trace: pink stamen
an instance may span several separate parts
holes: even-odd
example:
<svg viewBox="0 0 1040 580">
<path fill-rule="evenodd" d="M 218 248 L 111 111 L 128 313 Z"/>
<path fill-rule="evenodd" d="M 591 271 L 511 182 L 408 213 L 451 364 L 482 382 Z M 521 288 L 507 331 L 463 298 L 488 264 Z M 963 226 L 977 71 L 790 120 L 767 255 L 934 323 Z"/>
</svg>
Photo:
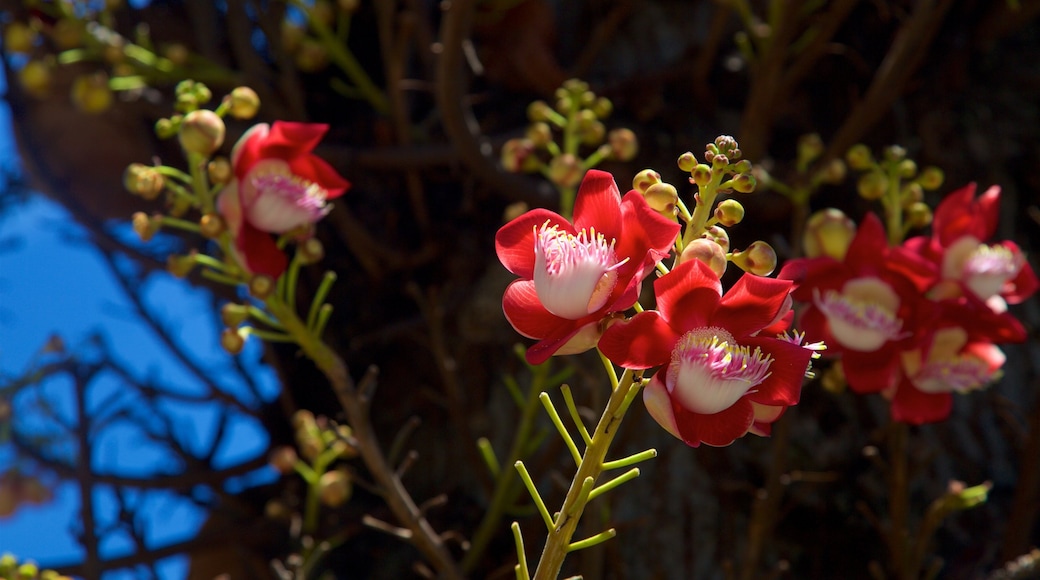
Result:
<svg viewBox="0 0 1040 580">
<path fill-rule="evenodd" d="M 600 309 L 605 305 L 617 281 L 617 269 L 628 260 L 618 261 L 614 250 L 615 240 L 608 240 L 593 229 L 583 230 L 575 235 L 563 231 L 547 222 L 535 232 L 535 250 L 536 260 L 534 278 L 536 292 L 543 306 L 550 312 L 563 318 L 576 320 Z"/>
<path fill-rule="evenodd" d="M 829 290 L 821 297 L 818 291 L 814 290 L 814 303 L 828 318 L 831 332 L 840 343 L 850 349 L 865 352 L 877 350 L 887 341 L 901 338 L 902 321 L 896 318 L 893 313 L 879 304 L 864 302 L 852 298 L 833 290 Z"/>
<path fill-rule="evenodd" d="M 739 345 L 728 331 L 717 327 L 708 327 L 687 332 L 678 342 L 673 352 L 668 370 L 667 386 L 687 409 L 702 414 L 714 414 L 727 409 L 765 380 L 771 373 L 772 357 L 757 347 L 752 351 L 749 347 Z"/>
</svg>

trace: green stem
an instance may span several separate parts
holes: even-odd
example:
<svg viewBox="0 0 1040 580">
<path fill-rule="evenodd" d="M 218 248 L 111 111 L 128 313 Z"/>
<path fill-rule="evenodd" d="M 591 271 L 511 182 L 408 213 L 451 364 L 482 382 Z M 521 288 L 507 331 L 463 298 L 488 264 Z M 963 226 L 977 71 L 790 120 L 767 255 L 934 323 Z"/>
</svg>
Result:
<svg viewBox="0 0 1040 580">
<path fill-rule="evenodd" d="M 888 489 L 890 523 L 887 531 L 893 577 L 899 580 L 910 580 L 916 578 L 916 571 L 910 569 L 908 554 L 909 531 L 908 527 L 909 507 L 909 489 L 907 447 L 908 427 L 905 423 L 893 422 L 889 427 L 889 456 Z"/>
<path fill-rule="evenodd" d="M 588 446 L 573 479 L 552 531 L 548 535 L 534 578 L 536 580 L 553 580 L 557 578 L 565 558 L 570 549 L 572 538 L 588 499 L 588 492 L 582 494 L 586 479 L 595 480 L 603 470 L 604 459 L 627 409 L 641 386 L 641 381 L 634 377 L 631 371 L 626 369 L 621 378 L 619 385 L 613 390 Z"/>
<path fill-rule="evenodd" d="M 209 214 L 214 212 L 214 205 L 213 198 L 210 194 L 210 190 L 206 168 L 207 162 L 206 156 L 188 151 L 187 156 L 192 182 L 192 189 L 199 202 L 199 209 L 201 214 Z"/>
</svg>

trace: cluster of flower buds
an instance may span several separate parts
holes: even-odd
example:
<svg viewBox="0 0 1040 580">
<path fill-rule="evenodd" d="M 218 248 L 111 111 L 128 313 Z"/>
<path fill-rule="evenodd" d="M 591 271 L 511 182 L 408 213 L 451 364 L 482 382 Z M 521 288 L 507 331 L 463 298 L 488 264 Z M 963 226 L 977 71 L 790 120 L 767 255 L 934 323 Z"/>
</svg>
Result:
<svg viewBox="0 0 1040 580">
<path fill-rule="evenodd" d="M 560 188 L 572 188 L 578 185 L 586 171 L 607 159 L 626 161 L 633 159 L 638 151 L 638 142 L 632 130 L 621 128 L 608 131 L 602 121 L 612 113 L 613 106 L 608 99 L 595 95 L 584 81 L 570 79 L 555 92 L 555 107 L 541 100 L 530 103 L 527 111 L 530 122 L 524 137 L 508 140 L 501 149 L 501 161 L 506 170 L 513 172 L 540 172 Z M 582 148 L 594 151 L 584 159 L 578 154 Z"/>
<path fill-rule="evenodd" d="M 274 448 L 270 455 L 270 465 L 282 474 L 298 472 L 310 481 L 317 496 L 323 504 L 329 507 L 339 507 L 349 500 L 352 492 L 352 479 L 349 471 L 344 466 L 332 467 L 337 461 L 356 457 L 358 453 L 354 443 L 352 430 L 346 425 L 330 425 L 326 417 L 315 417 L 310 411 L 300 410 L 292 418 L 299 455 L 295 448 L 287 445 Z"/>
<path fill-rule="evenodd" d="M 862 198 L 869 200 L 891 199 L 902 209 L 903 221 L 908 228 L 919 229 L 927 227 L 933 218 L 931 207 L 923 201 L 925 192 L 935 190 L 942 186 L 944 179 L 943 173 L 938 167 L 930 166 L 920 171 L 915 161 L 907 157 L 907 152 L 902 146 L 893 145 L 885 148 L 880 160 L 875 159 L 869 148 L 861 143 L 850 148 L 846 155 L 846 161 L 852 170 L 864 172 L 857 180 L 857 191 Z"/>
<path fill-rule="evenodd" d="M 72 580 L 71 577 L 62 575 L 53 570 L 47 569 L 41 570 L 34 562 L 28 561 L 20 563 L 17 558 L 13 554 L 5 553 L 0 558 L 0 580 Z"/>
<path fill-rule="evenodd" d="M 360 0 L 317 0 L 313 2 L 301 3 L 293 3 L 293 5 L 303 11 L 306 24 L 302 24 L 299 19 L 287 18 L 282 22 L 281 33 L 282 48 L 293 60 L 299 70 L 309 73 L 319 72 L 327 67 L 330 62 L 329 50 L 319 36 L 315 36 L 311 31 L 328 31 L 333 29 L 341 22 L 343 17 L 348 17 L 356 12 L 360 6 Z"/>
</svg>

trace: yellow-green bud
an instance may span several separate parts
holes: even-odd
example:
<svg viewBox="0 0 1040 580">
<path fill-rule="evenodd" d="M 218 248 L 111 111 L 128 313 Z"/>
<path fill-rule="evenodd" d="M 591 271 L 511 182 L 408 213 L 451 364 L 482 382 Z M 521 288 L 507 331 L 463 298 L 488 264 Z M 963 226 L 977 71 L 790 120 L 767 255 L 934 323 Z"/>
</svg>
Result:
<svg viewBox="0 0 1040 580">
<path fill-rule="evenodd" d="M 161 118 L 157 121 L 156 121 L 154 129 L 157 136 L 161 139 L 167 139 L 172 137 L 176 134 L 178 125 L 180 118 L 178 117 L 176 122 L 170 118 Z"/>
<path fill-rule="evenodd" d="M 717 225 L 715 225 L 708 228 L 700 237 L 714 242 L 725 252 L 729 252 L 730 246 L 730 241 L 728 233 L 724 228 Z"/>
<path fill-rule="evenodd" d="M 554 106 L 557 112 L 564 115 L 569 115 L 574 103 L 573 99 L 568 95 L 558 96 Z"/>
<path fill-rule="evenodd" d="M 272 294 L 275 288 L 275 282 L 270 276 L 259 274 L 254 276 L 249 282 L 248 287 L 251 296 L 259 300 L 264 300 Z"/>
<path fill-rule="evenodd" d="M 218 149 L 223 143 L 226 131 L 224 121 L 213 111 L 206 109 L 199 109 L 186 114 L 183 119 L 178 134 L 180 144 L 185 151 L 208 156 Z"/>
<path fill-rule="evenodd" d="M 682 171 L 688 173 L 693 171 L 697 164 L 697 160 L 695 156 L 692 152 L 687 151 L 680 155 L 677 161 L 678 168 Z"/>
<path fill-rule="evenodd" d="M 269 465 L 282 474 L 288 474 L 293 472 L 296 464 L 299 460 L 298 454 L 293 447 L 286 445 L 282 445 L 273 449 L 269 456 Z"/>
<path fill-rule="evenodd" d="M 160 195 L 164 187 L 164 179 L 161 173 L 155 168 L 139 163 L 133 163 L 128 166 L 124 172 L 124 185 L 129 192 L 142 197 L 147 200 L 154 200 Z"/>
<path fill-rule="evenodd" d="M 909 208 L 912 204 L 924 201 L 924 192 L 922 187 L 917 183 L 910 183 L 903 186 L 900 197 L 901 206 L 904 208 Z"/>
<path fill-rule="evenodd" d="M 725 253 L 720 245 L 711 240 L 702 238 L 698 238 L 690 242 L 683 250 L 679 258 L 678 262 L 683 263 L 693 259 L 699 260 L 707 265 L 720 279 L 725 272 L 727 267 L 727 261 Z"/>
<path fill-rule="evenodd" d="M 201 235 L 210 239 L 215 239 L 221 235 L 227 228 L 226 222 L 219 214 L 213 213 L 207 213 L 201 217 L 199 222 Z"/>
<path fill-rule="evenodd" d="M 691 173 L 691 182 L 702 187 L 708 184 L 712 178 L 712 168 L 705 164 L 698 164 L 693 169 Z"/>
<path fill-rule="evenodd" d="M 606 134 L 606 130 L 605 126 L 601 121 L 593 120 L 594 121 L 581 123 L 577 132 L 582 144 L 588 146 L 594 146 L 602 143 Z"/>
<path fill-rule="evenodd" d="M 312 237 L 300 243 L 297 250 L 300 262 L 304 265 L 308 265 L 316 263 L 320 261 L 324 258 L 324 250 L 322 242 L 316 238 Z"/>
<path fill-rule="evenodd" d="M 549 106 L 545 101 L 537 100 L 529 104 L 527 108 L 527 115 L 529 120 L 533 122 L 541 122 L 548 121 L 553 115 Z"/>
<path fill-rule="evenodd" d="M 347 459 L 358 457 L 359 451 L 355 446 L 350 443 L 353 441 L 353 430 L 347 425 L 338 425 L 333 433 L 334 437 L 330 444 L 330 449 L 334 449 L 340 458 Z"/>
<path fill-rule="evenodd" d="M 223 349 L 231 355 L 237 355 L 244 349 L 246 334 L 243 329 L 237 329 L 227 328 L 222 331 L 220 338 L 220 342 Z"/>
<path fill-rule="evenodd" d="M 39 60 L 30 60 L 18 72 L 19 83 L 26 92 L 38 98 L 46 96 L 51 84 L 52 74 L 51 67 L 43 61 Z"/>
<path fill-rule="evenodd" d="M 180 278 L 186 277 L 192 270 L 195 266 L 197 262 L 195 251 L 185 255 L 181 255 L 171 254 L 167 259 L 167 270 L 174 276 Z"/>
<path fill-rule="evenodd" d="M 810 258 L 826 256 L 842 261 L 856 233 L 856 223 L 838 209 L 830 208 L 816 212 L 807 220 L 803 238 L 803 247 L 805 255 Z"/>
<path fill-rule="evenodd" d="M 868 200 L 878 200 L 886 194 L 888 187 L 888 180 L 885 174 L 880 171 L 872 171 L 862 175 L 857 182 L 857 190 L 860 196 Z"/>
<path fill-rule="evenodd" d="M 855 170 L 861 171 L 869 169 L 874 163 L 872 154 L 867 146 L 863 144 L 856 144 L 847 151 L 846 156 L 846 160 L 851 168 Z"/>
<path fill-rule="evenodd" d="M 579 95 L 588 90 L 589 86 L 587 82 L 577 78 L 571 78 L 564 81 L 561 88 L 565 91 L 575 95 Z"/>
<path fill-rule="evenodd" d="M 534 147 L 543 147 L 554 140 L 552 130 L 548 123 L 544 122 L 533 122 L 526 130 L 525 135 Z"/>
<path fill-rule="evenodd" d="M 628 161 L 634 158 L 638 151 L 638 140 L 634 132 L 626 128 L 620 128 L 610 131 L 607 138 L 611 148 L 613 158 L 623 162 Z"/>
<path fill-rule="evenodd" d="M 739 174 L 748 173 L 752 171 L 752 165 L 750 161 L 746 159 L 743 159 L 732 165 L 732 169 L 735 173 Z"/>
<path fill-rule="evenodd" d="M 917 163 L 910 159 L 905 159 L 900 162 L 898 167 L 900 176 L 904 179 L 912 179 L 917 173 Z"/>
<path fill-rule="evenodd" d="M 26 54 L 30 52 L 38 36 L 36 30 L 24 23 L 15 21 L 8 25 L 4 31 L 4 46 L 6 51 L 10 53 Z"/>
<path fill-rule="evenodd" d="M 733 177 L 732 182 L 732 186 L 733 190 L 739 193 L 753 193 L 757 186 L 757 181 L 755 177 L 749 173 L 742 173 Z"/>
<path fill-rule="evenodd" d="M 778 260 L 775 250 L 767 243 L 763 241 L 755 241 L 742 252 L 735 252 L 731 254 L 730 260 L 746 272 L 756 275 L 763 276 L 768 276 L 775 270 Z"/>
<path fill-rule="evenodd" d="M 524 138 L 514 138 L 506 141 L 503 145 L 500 155 L 502 165 L 505 170 L 514 173 L 525 171 L 529 166 L 528 160 L 531 159 L 534 152 L 534 145 L 532 141 Z"/>
<path fill-rule="evenodd" d="M 649 186 L 643 194 L 649 206 L 659 213 L 671 219 L 676 219 L 678 209 L 677 205 L 679 198 L 676 188 L 669 183 L 659 182 Z"/>
<path fill-rule="evenodd" d="M 933 216 L 931 208 L 925 202 L 915 202 L 908 207 L 906 211 L 906 222 L 909 227 L 919 229 L 924 228 L 931 224 Z"/>
<path fill-rule="evenodd" d="M 612 113 L 613 105 L 611 101 L 604 97 L 598 97 L 590 107 L 591 110 L 595 113 L 597 117 L 602 119 L 607 117 Z"/>
<path fill-rule="evenodd" d="M 207 163 L 207 173 L 210 181 L 215 184 L 225 184 L 231 181 L 233 176 L 231 166 L 227 158 L 223 157 L 218 157 Z"/>
<path fill-rule="evenodd" d="M 942 170 L 937 167 L 930 166 L 925 168 L 917 178 L 917 183 L 919 183 L 923 189 L 930 191 L 938 189 L 944 181 L 944 174 Z"/>
<path fill-rule="evenodd" d="M 236 328 L 250 318 L 249 309 L 247 305 L 230 302 L 223 305 L 220 312 L 222 324 L 230 328 Z"/>
<path fill-rule="evenodd" d="M 317 421 L 316 418 L 312 412 L 306 409 L 300 409 L 295 412 L 291 419 L 291 423 L 294 428 L 299 431 L 316 432 L 318 431 Z"/>
<path fill-rule="evenodd" d="M 816 159 L 823 153 L 824 145 L 820 135 L 816 133 L 803 135 L 798 139 L 797 148 L 797 161 L 799 165 L 806 165 Z"/>
<path fill-rule="evenodd" d="M 90 114 L 96 114 L 106 111 L 111 105 L 113 101 L 113 94 L 108 84 L 108 78 L 106 74 L 100 72 L 95 74 L 79 76 L 73 82 L 71 92 L 71 99 L 73 103 L 80 111 Z"/>
<path fill-rule="evenodd" d="M 132 216 L 132 227 L 135 232 L 143 242 L 147 242 L 151 240 L 161 228 L 162 220 L 161 215 L 150 216 L 143 212 L 135 212 Z"/>
<path fill-rule="evenodd" d="M 0 575 L 8 575 L 16 569 L 17 565 L 17 559 L 13 554 L 5 553 L 0 558 Z"/>
<path fill-rule="evenodd" d="M 883 155 L 886 161 L 894 162 L 903 160 L 906 156 L 906 149 L 898 145 L 890 145 L 884 149 Z"/>
<path fill-rule="evenodd" d="M 252 119 L 257 113 L 260 106 L 260 100 L 257 94 L 252 88 L 244 86 L 234 88 L 227 98 L 229 103 L 228 108 L 228 113 L 233 117 L 237 119 Z"/>
<path fill-rule="evenodd" d="M 20 580 L 35 580 L 39 572 L 38 566 L 32 562 L 27 562 L 19 566 L 15 579 Z"/>
<path fill-rule="evenodd" d="M 651 169 L 644 169 L 634 176 L 632 184 L 634 189 L 645 194 L 649 187 L 657 183 L 661 183 L 662 181 L 659 173 Z"/>
<path fill-rule="evenodd" d="M 579 184 L 584 174 L 581 162 L 577 157 L 571 154 L 563 154 L 552 159 L 549 164 L 548 171 L 548 178 L 554 183 L 562 187 L 573 187 Z"/>
<path fill-rule="evenodd" d="M 832 185 L 836 185 L 842 183 L 846 176 L 846 165 L 841 159 L 833 159 L 818 173 L 818 177 L 821 182 Z"/>
<path fill-rule="evenodd" d="M 733 199 L 726 199 L 719 203 L 715 209 L 714 216 L 721 225 L 728 227 L 735 225 L 741 222 L 745 214 L 745 210 L 741 203 Z"/>
<path fill-rule="evenodd" d="M 341 506 L 351 497 L 352 489 L 352 484 L 349 473 L 344 468 L 340 468 L 324 473 L 319 480 L 319 496 L 322 503 L 329 507 L 335 508 Z"/>
</svg>

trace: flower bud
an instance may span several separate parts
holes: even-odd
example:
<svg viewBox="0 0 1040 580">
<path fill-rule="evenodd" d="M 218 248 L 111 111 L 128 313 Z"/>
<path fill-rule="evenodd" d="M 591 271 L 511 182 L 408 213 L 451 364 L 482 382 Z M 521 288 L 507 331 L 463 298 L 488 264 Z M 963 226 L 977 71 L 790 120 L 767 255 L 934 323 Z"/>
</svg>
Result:
<svg viewBox="0 0 1040 580">
<path fill-rule="evenodd" d="M 944 180 L 944 174 L 942 170 L 937 167 L 929 166 L 924 169 L 918 177 L 917 181 L 923 189 L 930 191 L 938 189 L 942 184 Z"/>
<path fill-rule="evenodd" d="M 553 141 L 553 135 L 552 130 L 548 123 L 544 122 L 536 122 L 529 125 L 525 133 L 526 137 L 535 148 L 542 147 Z"/>
<path fill-rule="evenodd" d="M 569 115 L 574 103 L 573 98 L 565 93 L 560 95 L 558 90 L 558 95 L 554 105 L 556 112 L 560 114 Z"/>
<path fill-rule="evenodd" d="M 133 163 L 128 166 L 124 172 L 124 185 L 129 192 L 142 197 L 147 200 L 153 200 L 157 198 L 163 190 L 164 186 L 164 179 L 161 173 L 155 168 L 139 163 Z"/>
<path fill-rule="evenodd" d="M 239 326 L 249 318 L 249 308 L 247 305 L 230 302 L 223 305 L 220 312 L 222 323 L 226 326 L 232 328 Z"/>
<path fill-rule="evenodd" d="M 733 177 L 732 182 L 732 188 L 739 193 L 753 193 L 757 186 L 757 181 L 754 176 L 749 173 L 742 173 Z"/>
<path fill-rule="evenodd" d="M 631 160 L 635 157 L 638 151 L 638 140 L 634 132 L 626 128 L 621 128 L 610 131 L 607 138 L 611 148 L 613 158 L 622 162 Z"/>
<path fill-rule="evenodd" d="M 740 158 L 741 154 L 737 141 L 732 136 L 726 135 L 721 135 L 715 138 L 713 145 L 717 148 L 718 152 L 735 160 Z"/>
<path fill-rule="evenodd" d="M 812 258 L 826 256 L 842 261 L 856 233 L 856 223 L 839 210 L 831 208 L 816 212 L 807 221 L 803 237 L 803 246 L 806 257 Z"/>
<path fill-rule="evenodd" d="M 922 187 L 917 183 L 907 183 L 903 188 L 901 192 L 900 199 L 901 206 L 904 208 L 908 208 L 915 203 L 922 202 L 924 199 L 924 192 Z"/>
<path fill-rule="evenodd" d="M 763 276 L 768 276 L 775 270 L 778 260 L 775 250 L 767 243 L 763 241 L 755 241 L 742 252 L 735 252 L 731 254 L 730 260 L 746 272 L 756 275 Z"/>
<path fill-rule="evenodd" d="M 187 113 L 184 117 L 178 135 L 181 146 L 187 152 L 208 156 L 218 149 L 223 143 L 226 130 L 223 120 L 213 111 L 206 109 L 200 109 Z"/>
<path fill-rule="evenodd" d="M 39 572 L 38 566 L 32 562 L 26 562 L 19 566 L 15 578 L 17 580 L 35 580 Z"/>
<path fill-rule="evenodd" d="M 931 224 L 933 216 L 931 208 L 925 202 L 914 202 L 906 211 L 906 222 L 909 227 L 919 229 L 924 228 Z"/>
<path fill-rule="evenodd" d="M 288 474 L 293 472 L 296 464 L 299 460 L 296 450 L 292 447 L 287 445 L 283 445 L 275 448 L 271 451 L 269 458 L 269 465 L 282 474 Z"/>
<path fill-rule="evenodd" d="M 743 159 L 733 164 L 732 169 L 736 174 L 750 173 L 753 168 L 751 163 L 748 159 Z"/>
<path fill-rule="evenodd" d="M 176 121 L 170 118 L 160 118 L 155 124 L 154 129 L 157 136 L 161 139 L 167 139 L 172 137 L 176 134 L 180 118 L 178 116 Z"/>
<path fill-rule="evenodd" d="M 5 50 L 10 53 L 26 54 L 30 52 L 37 38 L 37 31 L 24 23 L 15 21 L 11 23 L 4 29 L 3 40 Z"/>
<path fill-rule="evenodd" d="M 548 171 L 548 178 L 557 185 L 563 187 L 573 187 L 579 184 L 582 178 L 584 173 L 581 162 L 574 154 L 562 154 L 552 159 L 549 164 Z"/>
<path fill-rule="evenodd" d="M 329 60 L 329 56 L 327 51 L 321 43 L 315 39 L 308 37 L 303 37 L 300 41 L 294 56 L 294 61 L 296 65 L 302 72 L 309 73 L 315 73 L 320 71 L 327 67 Z"/>
<path fill-rule="evenodd" d="M 714 216 L 721 225 L 728 227 L 735 225 L 741 222 L 745 214 L 744 206 L 734 199 L 725 199 L 716 206 Z"/>
<path fill-rule="evenodd" d="M 678 168 L 684 172 L 692 172 L 697 164 L 696 156 L 691 152 L 687 151 L 680 155 L 677 161 Z"/>
<path fill-rule="evenodd" d="M 167 270 L 174 276 L 178 278 L 184 278 L 190 273 L 195 266 L 197 262 L 194 251 L 186 255 L 180 255 L 172 254 L 167 257 Z"/>
<path fill-rule="evenodd" d="M 884 173 L 880 171 L 872 171 L 862 175 L 857 182 L 857 190 L 860 196 L 868 200 L 878 200 L 886 194 L 888 187 L 888 180 Z"/>
<path fill-rule="evenodd" d="M 633 189 L 639 191 L 645 195 L 646 191 L 653 185 L 658 183 L 662 183 L 661 177 L 659 173 L 651 169 L 644 169 L 637 174 L 633 179 Z"/>
<path fill-rule="evenodd" d="M 846 165 L 841 159 L 833 159 L 817 174 L 819 180 L 823 183 L 833 185 L 837 185 L 843 182 L 847 174 Z"/>
<path fill-rule="evenodd" d="M 550 107 L 545 101 L 537 100 L 529 104 L 527 108 L 527 117 L 532 122 L 544 122 L 549 120 L 553 115 Z"/>
<path fill-rule="evenodd" d="M 71 99 L 73 103 L 80 111 L 90 114 L 97 114 L 106 111 L 111 105 L 113 101 L 113 93 L 109 87 L 107 74 L 100 73 L 80 76 L 73 81 L 71 92 Z"/>
<path fill-rule="evenodd" d="M 904 147 L 897 145 L 890 145 L 884 149 L 883 155 L 886 161 L 894 162 L 901 161 L 906 158 L 906 150 Z"/>
<path fill-rule="evenodd" d="M 530 139 L 509 139 L 504 143 L 501 152 L 501 161 L 505 170 L 510 172 L 517 173 L 525 170 L 528 164 L 527 161 L 534 152 L 534 144 Z"/>
<path fill-rule="evenodd" d="M 228 112 L 231 116 L 237 119 L 251 119 L 256 115 L 260 106 L 260 100 L 257 94 L 251 87 L 241 86 L 232 90 L 227 98 L 229 103 Z"/>
<path fill-rule="evenodd" d="M 210 239 L 217 239 L 227 228 L 225 221 L 219 214 L 213 213 L 209 213 L 202 216 L 199 223 L 201 235 Z"/>
<path fill-rule="evenodd" d="M 337 452 L 338 457 L 345 459 L 350 459 L 358 456 L 359 450 L 350 442 L 354 441 L 352 429 L 347 425 L 338 425 L 334 433 L 334 438 L 329 447 Z"/>
<path fill-rule="evenodd" d="M 676 188 L 670 184 L 661 182 L 649 186 L 643 194 L 649 206 L 656 211 L 664 216 L 674 220 L 678 211 L 677 205 L 679 198 Z"/>
<path fill-rule="evenodd" d="M 310 431 L 317 432 L 318 428 L 316 419 L 313 413 L 306 409 L 298 409 L 293 415 L 291 419 L 291 423 L 294 428 L 299 431 Z"/>
<path fill-rule="evenodd" d="M 904 179 L 912 179 L 917 173 L 917 163 L 910 159 L 905 159 L 900 162 L 898 167 L 900 176 Z"/>
<path fill-rule="evenodd" d="M 613 105 L 611 101 L 605 97 L 598 97 L 590 106 L 590 108 L 597 117 L 601 119 L 608 117 L 613 112 Z"/>
<path fill-rule="evenodd" d="M 319 496 L 322 503 L 329 507 L 335 508 L 341 506 L 351 497 L 352 487 L 350 476 L 346 469 L 340 468 L 324 473 L 319 480 Z"/>
<path fill-rule="evenodd" d="M 712 172 L 711 167 L 705 164 L 697 164 L 691 173 L 691 182 L 701 187 L 706 185 L 712 180 Z"/>
<path fill-rule="evenodd" d="M 46 96 L 50 87 L 52 76 L 51 67 L 43 61 L 39 60 L 30 60 L 18 72 L 18 76 L 19 82 L 23 89 L 29 94 L 39 98 Z"/>
<path fill-rule="evenodd" d="M 73 18 L 62 18 L 53 24 L 51 31 L 51 36 L 58 49 L 62 51 L 80 47 L 83 43 L 84 33 L 84 27 L 82 23 Z"/>
<path fill-rule="evenodd" d="M 233 176 L 231 166 L 227 158 L 223 157 L 219 157 L 214 159 L 207 164 L 207 172 L 210 181 L 215 184 L 225 184 L 231 181 Z"/>
<path fill-rule="evenodd" d="M 17 560 L 13 554 L 5 553 L 0 558 L 0 576 L 6 577 L 12 573 L 17 568 Z"/>
<path fill-rule="evenodd" d="M 144 243 L 150 241 L 161 228 L 162 220 L 161 215 L 150 216 L 142 212 L 135 212 L 132 216 L 132 227 L 134 231 Z"/>
<path fill-rule="evenodd" d="M 606 134 L 606 129 L 604 124 L 600 121 L 596 120 L 590 122 L 582 123 L 577 132 L 581 142 L 583 145 L 594 146 L 602 143 Z"/>
<path fill-rule="evenodd" d="M 797 146 L 797 163 L 804 167 L 816 159 L 823 153 L 824 147 L 823 142 L 819 134 L 815 133 L 803 135 L 798 139 Z"/>
<path fill-rule="evenodd" d="M 711 161 L 711 167 L 714 172 L 721 172 L 725 170 L 728 166 L 730 162 L 728 157 L 721 153 L 712 156 Z"/>
<path fill-rule="evenodd" d="M 248 285 L 248 290 L 253 297 L 259 300 L 264 300 L 272 294 L 275 288 L 275 282 L 270 276 L 259 274 L 252 277 Z"/>
<path fill-rule="evenodd" d="M 848 150 L 845 157 L 848 164 L 853 170 L 863 171 L 869 169 L 874 163 L 872 154 L 867 146 L 863 144 L 856 144 Z"/>
<path fill-rule="evenodd" d="M 220 338 L 220 344 L 225 351 L 232 355 L 237 355 L 242 352 L 245 344 L 245 340 L 247 336 L 247 331 L 243 328 L 234 329 L 227 328 L 222 331 Z"/>
<path fill-rule="evenodd" d="M 302 242 L 298 247 L 297 250 L 300 261 L 303 265 L 308 265 L 316 263 L 320 261 L 324 258 L 324 250 L 322 242 L 316 238 L 310 237 Z"/>
<path fill-rule="evenodd" d="M 724 252 L 729 252 L 730 246 L 730 241 L 728 233 L 724 228 L 717 225 L 708 228 L 700 237 L 715 242 Z"/>
<path fill-rule="evenodd" d="M 707 265 L 720 279 L 725 272 L 727 267 L 727 261 L 725 253 L 722 248 L 718 244 L 711 240 L 702 238 L 698 238 L 690 242 L 683 250 L 679 258 L 678 262 L 683 263 L 693 259 L 699 260 Z"/>
</svg>

